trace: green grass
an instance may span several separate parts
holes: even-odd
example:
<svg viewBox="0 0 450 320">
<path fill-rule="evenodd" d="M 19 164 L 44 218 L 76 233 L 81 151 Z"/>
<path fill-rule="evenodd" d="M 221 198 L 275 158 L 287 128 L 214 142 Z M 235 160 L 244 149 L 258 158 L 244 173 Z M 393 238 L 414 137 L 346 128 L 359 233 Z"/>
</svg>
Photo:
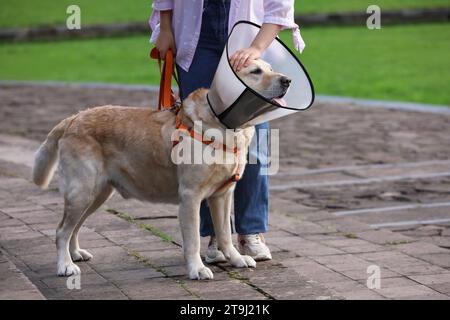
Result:
<svg viewBox="0 0 450 320">
<path fill-rule="evenodd" d="M 151 5 L 152 1 L 146 0 L 0 0 L 0 27 L 34 26 L 44 24 L 65 24 L 67 17 L 66 10 L 68 6 L 74 4 L 79 6 L 81 10 L 81 24 L 122 22 L 135 21 L 147 21 L 151 12 Z"/>
<path fill-rule="evenodd" d="M 365 12 L 369 5 L 378 5 L 382 11 L 386 10 L 406 8 L 422 8 L 445 7 L 449 7 L 449 0 L 308 0 L 295 0 L 295 9 L 297 13 L 316 13 L 331 12 L 354 11 Z"/>
<path fill-rule="evenodd" d="M 79 5 L 81 9 L 81 14 L 82 24 L 123 22 L 132 21 L 147 21 L 151 12 L 151 0 L 39 0 L 0 0 L 0 27 L 34 26 L 44 24 L 65 24 L 67 16 L 66 9 L 69 5 L 74 4 Z M 297 13 L 327 12 L 348 11 L 365 11 L 368 6 L 372 4 L 376 4 L 380 6 L 382 10 L 405 8 L 432 7 L 436 7 L 440 6 L 445 7 L 449 7 L 449 0 L 379 0 L 375 1 L 371 0 L 296 0 L 295 9 Z"/>
<path fill-rule="evenodd" d="M 379 30 L 369 30 L 363 27 L 307 28 L 301 33 L 308 44 L 301 58 L 313 79 L 318 93 L 342 96 L 349 96 L 376 99 L 396 100 L 450 105 L 450 92 L 447 87 L 450 82 L 450 24 L 429 24 L 425 25 L 386 26 Z M 283 38 L 288 41 L 288 34 L 282 34 Z"/>
<path fill-rule="evenodd" d="M 149 37 L 139 36 L 137 37 L 105 39 L 95 39 L 74 41 L 30 43 L 10 44 L 0 44 L 0 79 L 34 80 L 48 80 L 110 82 L 123 83 L 154 83 L 158 82 L 157 63 L 147 57 L 151 46 L 148 42 Z"/>
<path fill-rule="evenodd" d="M 300 57 L 312 77 L 317 93 L 321 94 L 417 102 L 450 105 L 450 94 L 448 89 L 450 64 L 448 57 L 450 52 L 450 24 L 425 24 L 427 25 L 387 26 L 380 30 L 370 30 L 360 27 L 320 28 L 304 28 L 303 35 L 307 43 L 305 51 Z M 55 80 L 77 82 L 95 82 L 157 84 L 159 77 L 156 63 L 148 59 L 147 54 L 151 46 L 147 36 L 125 38 L 34 43 L 0 44 L 0 79 L 19 80 Z M 281 36 L 287 43 L 291 43 L 290 34 L 285 32 Z"/>
</svg>

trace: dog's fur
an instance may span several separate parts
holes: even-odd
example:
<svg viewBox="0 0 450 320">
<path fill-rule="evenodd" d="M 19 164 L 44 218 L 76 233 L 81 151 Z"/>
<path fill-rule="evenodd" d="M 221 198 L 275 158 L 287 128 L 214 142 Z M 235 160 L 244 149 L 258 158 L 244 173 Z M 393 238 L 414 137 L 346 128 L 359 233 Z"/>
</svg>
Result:
<svg viewBox="0 0 450 320">
<path fill-rule="evenodd" d="M 57 261 L 57 275 L 66 276 L 80 273 L 80 268 L 72 261 L 83 261 L 93 258 L 89 252 L 79 247 L 78 237 L 80 229 L 85 220 L 117 190 L 125 198 L 135 198 L 143 201 L 179 202 L 179 218 L 183 240 L 183 248 L 190 279 L 212 279 L 213 275 L 210 269 L 204 266 L 200 256 L 199 213 L 201 200 L 207 199 L 210 209 L 219 248 L 234 267 L 255 267 L 256 263 L 251 257 L 241 255 L 232 244 L 230 225 L 231 200 L 235 184 L 217 190 L 234 172 L 236 163 L 220 164 L 174 164 L 171 159 L 172 144 L 171 136 L 175 128 L 175 114 L 170 111 L 155 112 L 148 109 L 116 106 L 104 106 L 85 110 L 62 121 L 54 127 L 36 153 L 33 175 L 34 182 L 41 187 L 47 187 L 53 175 L 58 157 L 59 159 L 60 190 L 64 197 L 64 215 L 56 231 Z M 287 89 L 281 84 L 283 75 L 273 72 L 268 64 L 261 60 L 257 60 L 237 74 L 250 86 L 260 93 L 271 92 L 270 98 L 282 95 Z M 199 89 L 191 94 L 184 102 L 179 114 L 185 124 L 192 125 L 194 121 L 202 121 L 203 129 L 215 128 L 224 131 L 223 127 L 211 111 L 206 99 L 207 89 Z M 247 150 L 254 133 L 253 126 L 234 132 L 237 148 Z M 212 147 L 195 140 L 203 149 Z M 242 176 L 244 165 L 239 168 Z"/>
</svg>

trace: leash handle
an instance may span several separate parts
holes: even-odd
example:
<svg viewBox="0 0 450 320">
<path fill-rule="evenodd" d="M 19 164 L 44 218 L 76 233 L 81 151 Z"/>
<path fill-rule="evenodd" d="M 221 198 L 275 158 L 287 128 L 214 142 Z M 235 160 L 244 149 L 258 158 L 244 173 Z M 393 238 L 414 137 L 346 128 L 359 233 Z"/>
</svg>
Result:
<svg viewBox="0 0 450 320">
<path fill-rule="evenodd" d="M 163 61 L 165 63 L 161 63 L 162 60 L 158 49 L 156 47 L 151 50 L 150 54 L 150 58 L 157 59 L 161 75 L 159 97 L 158 106 L 158 110 L 166 109 L 170 109 L 175 103 L 176 99 L 171 87 L 172 75 L 178 84 L 178 80 L 175 73 L 174 64 L 174 58 L 173 53 L 171 49 L 168 50 Z"/>
</svg>

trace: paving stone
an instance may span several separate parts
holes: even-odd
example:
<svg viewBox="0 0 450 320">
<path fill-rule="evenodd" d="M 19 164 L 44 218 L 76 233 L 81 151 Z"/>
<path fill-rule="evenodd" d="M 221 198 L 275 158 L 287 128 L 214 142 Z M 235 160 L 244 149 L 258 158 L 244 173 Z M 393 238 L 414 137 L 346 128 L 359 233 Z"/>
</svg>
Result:
<svg viewBox="0 0 450 320">
<path fill-rule="evenodd" d="M 354 219 L 346 217 L 335 217 L 331 219 L 318 221 L 317 224 L 321 225 L 331 230 L 335 230 L 339 232 L 346 233 L 352 233 L 361 232 L 371 229 L 368 225 L 360 222 Z"/>
<path fill-rule="evenodd" d="M 376 292 L 368 289 L 363 289 L 361 290 L 357 290 L 348 292 L 340 293 L 340 295 L 344 298 L 348 300 L 382 300 L 386 299 L 383 296 Z"/>
<path fill-rule="evenodd" d="M 417 275 L 427 275 L 440 274 L 448 272 L 449 271 L 441 267 L 433 265 L 429 263 L 424 263 L 426 264 L 416 265 L 407 265 L 409 264 L 395 265 L 395 264 L 385 267 L 396 272 L 402 275 L 408 276 Z"/>
<path fill-rule="evenodd" d="M 401 266 L 426 265 L 427 262 L 407 255 L 400 252 L 391 251 L 389 252 L 378 252 L 366 253 L 358 254 L 357 256 L 365 260 L 370 261 L 377 265 L 389 267 L 392 270 Z"/>
<path fill-rule="evenodd" d="M 446 295 L 450 297 L 450 282 L 448 282 L 444 283 L 432 284 L 426 285 L 436 291 Z"/>
<path fill-rule="evenodd" d="M 409 297 L 425 296 L 432 295 L 436 295 L 437 292 L 425 286 L 416 284 L 417 285 L 408 286 L 394 287 L 384 288 L 373 290 L 387 298 L 394 299 L 403 299 Z"/>
<path fill-rule="evenodd" d="M 304 264 L 299 263 L 293 259 L 289 259 L 288 261 L 283 261 L 283 264 L 296 272 L 303 277 L 313 280 L 319 283 L 338 282 L 348 280 L 348 278 L 324 266 L 313 261 L 306 263 L 302 263 Z"/>
<path fill-rule="evenodd" d="M 353 255 L 349 254 L 342 254 L 338 255 L 316 256 L 311 258 L 321 264 L 328 266 L 327 267 L 337 271 L 350 270 L 354 270 L 360 268 L 368 268 L 366 267 L 372 264 L 372 263 Z"/>
<path fill-rule="evenodd" d="M 333 247 L 342 249 L 347 247 L 360 246 L 371 245 L 373 244 L 369 242 L 364 240 L 358 239 L 354 239 L 344 238 L 346 239 L 329 240 L 321 241 L 322 244 Z"/>
<path fill-rule="evenodd" d="M 185 298 L 191 294 L 189 292 L 182 288 L 182 286 L 175 281 L 169 278 L 151 278 L 144 281 L 135 282 L 121 285 L 120 287 L 123 292 L 127 296 L 131 299 L 153 299 L 174 298 L 181 297 Z M 191 298 L 195 299 L 195 295 Z M 162 287 L 165 290 L 161 290 Z"/>
<path fill-rule="evenodd" d="M 337 271 L 349 278 L 353 280 L 362 280 L 366 281 L 370 275 L 370 274 L 367 273 L 367 268 L 368 266 L 365 267 L 357 269 L 356 268 L 348 270 L 336 270 Z M 401 275 L 385 268 L 380 268 L 380 275 L 382 279 L 390 277 L 396 277 Z M 327 266 L 331 269 L 335 270 L 332 266 Z"/>
<path fill-rule="evenodd" d="M 450 297 L 444 294 L 436 293 L 432 294 L 427 294 L 425 295 L 411 296 L 404 297 L 401 299 L 406 300 L 450 300 Z"/>
<path fill-rule="evenodd" d="M 150 242 L 132 243 L 125 246 L 130 250 L 137 251 L 157 251 L 164 250 L 179 249 L 179 247 L 173 243 L 160 240 L 158 241 L 153 241 L 151 240 Z"/>
<path fill-rule="evenodd" d="M 11 217 L 6 218 L 8 219 L 3 219 L 0 221 L 0 225 L 3 227 L 16 226 L 18 226 L 23 224 L 24 223 L 19 220 Z"/>
<path fill-rule="evenodd" d="M 133 281 L 139 281 L 151 278 L 157 278 L 164 277 L 165 275 L 155 270 L 150 267 L 146 266 L 147 267 L 136 269 L 131 269 L 115 271 L 105 272 L 102 273 L 102 277 L 117 284 L 130 282 Z"/>
<path fill-rule="evenodd" d="M 102 276 L 96 273 L 86 273 L 82 272 L 80 275 L 80 284 L 81 288 L 89 286 L 90 287 L 108 283 L 108 281 Z M 44 284 L 50 288 L 55 289 L 68 289 L 67 283 L 71 281 L 68 277 L 57 277 L 55 271 L 52 276 L 46 277 L 40 279 Z"/>
<path fill-rule="evenodd" d="M 327 255 L 332 255 L 342 253 L 340 250 L 323 245 L 317 242 L 311 241 L 294 236 L 289 237 L 272 239 L 272 243 L 276 245 L 285 250 L 292 251 L 300 255 L 310 256 Z"/>
<path fill-rule="evenodd" d="M 155 265 L 161 267 L 178 265 L 184 262 L 184 256 L 181 248 L 173 248 L 175 249 L 165 250 L 143 251 L 139 251 L 139 254 L 145 258 L 149 259 L 150 262 Z"/>
<path fill-rule="evenodd" d="M 450 272 L 441 274 L 419 275 L 413 275 L 409 276 L 409 278 L 424 285 L 430 285 L 439 284 L 450 283 Z"/>
<path fill-rule="evenodd" d="M 84 238 L 83 235 L 80 235 L 79 240 L 80 247 L 88 250 L 88 251 L 95 248 L 102 248 L 115 246 L 115 243 L 112 242 L 106 239 L 101 239 L 85 240 L 85 236 Z"/>
<path fill-rule="evenodd" d="M 353 246 L 345 247 L 339 249 L 347 253 L 351 253 L 353 254 L 360 253 L 364 253 L 377 252 L 386 251 L 390 250 L 383 246 L 369 243 L 369 244 Z"/>
<path fill-rule="evenodd" d="M 1 291 L 0 294 L 0 300 L 42 300 L 46 299 L 40 294 L 42 293 L 35 291 L 37 290 L 10 290 L 6 291 Z"/>
<path fill-rule="evenodd" d="M 446 268 L 450 268 L 450 254 L 446 253 L 437 253 L 433 254 L 421 255 L 420 258 L 433 264 Z"/>
<path fill-rule="evenodd" d="M 109 284 L 100 285 L 96 285 L 82 286 L 80 290 L 76 289 L 71 290 L 66 288 L 55 289 L 55 296 L 49 298 L 58 299 L 97 300 L 126 300 L 130 298 L 120 289 L 116 287 Z"/>
<path fill-rule="evenodd" d="M 420 256 L 429 254 L 440 253 L 446 254 L 450 256 L 450 250 L 442 248 L 433 244 L 424 242 L 415 242 L 411 243 L 403 244 L 396 245 L 393 247 L 410 255 L 420 257 Z"/>
<path fill-rule="evenodd" d="M 411 238 L 398 233 L 395 233 L 388 230 L 374 230 L 359 232 L 355 233 L 357 237 L 371 242 L 377 244 L 381 244 L 381 245 L 385 244 L 401 242 L 410 242 L 415 240 Z"/>
<path fill-rule="evenodd" d="M 35 286 L 16 266 L 1 250 L 0 252 L 0 261 L 2 261 L 0 264 L 0 300 L 41 300 L 45 299 Z"/>
<path fill-rule="evenodd" d="M 318 224 L 309 221 L 303 220 L 285 215 L 275 214 L 270 216 L 270 224 L 278 228 L 292 232 L 292 233 L 304 235 L 309 234 L 322 234 L 330 231 L 329 230 Z"/>
</svg>

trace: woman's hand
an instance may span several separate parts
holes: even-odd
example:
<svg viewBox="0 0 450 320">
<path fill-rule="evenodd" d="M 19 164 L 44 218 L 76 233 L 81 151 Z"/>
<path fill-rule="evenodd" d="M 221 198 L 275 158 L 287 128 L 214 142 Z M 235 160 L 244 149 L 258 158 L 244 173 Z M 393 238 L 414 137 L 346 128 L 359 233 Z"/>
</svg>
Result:
<svg viewBox="0 0 450 320">
<path fill-rule="evenodd" d="M 174 55 L 176 52 L 176 47 L 174 37 L 172 30 L 172 10 L 165 11 L 160 11 L 160 33 L 155 43 L 156 47 L 160 54 L 161 59 L 165 59 L 166 54 L 169 49 L 171 49 Z"/>
<path fill-rule="evenodd" d="M 279 25 L 268 23 L 264 23 L 249 48 L 245 49 L 238 50 L 230 59 L 231 65 L 235 71 L 239 71 L 243 67 L 247 67 L 253 59 L 254 60 L 260 58 L 265 49 L 269 46 L 276 37 L 282 27 Z"/>
<path fill-rule="evenodd" d="M 159 35 L 155 43 L 156 47 L 158 50 L 160 54 L 161 59 L 164 59 L 168 50 L 169 50 L 170 48 L 175 55 L 176 49 L 175 42 L 173 34 L 171 30 L 161 30 Z"/>
<path fill-rule="evenodd" d="M 230 62 L 232 66 L 235 71 L 240 71 L 243 67 L 247 67 L 251 62 L 252 61 L 261 57 L 262 51 L 252 46 L 250 47 L 245 49 L 241 49 L 237 51 L 231 56 L 230 61 Z"/>
</svg>

